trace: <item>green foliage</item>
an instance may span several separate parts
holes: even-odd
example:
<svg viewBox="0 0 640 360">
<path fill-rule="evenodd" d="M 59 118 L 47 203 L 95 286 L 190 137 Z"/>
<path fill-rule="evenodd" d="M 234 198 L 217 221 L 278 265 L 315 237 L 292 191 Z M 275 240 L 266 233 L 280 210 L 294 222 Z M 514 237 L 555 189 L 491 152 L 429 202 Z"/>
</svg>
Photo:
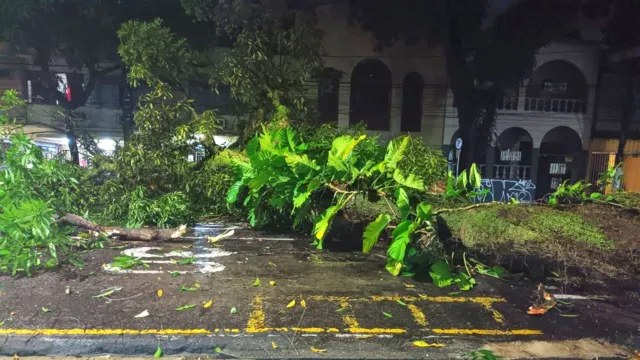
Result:
<svg viewBox="0 0 640 360">
<path fill-rule="evenodd" d="M 548 203 L 553 206 L 557 205 L 561 203 L 572 203 L 584 201 L 589 198 L 594 199 L 598 199 L 602 196 L 601 194 L 588 197 L 586 191 L 592 185 L 589 183 L 587 183 L 581 180 L 573 184 L 568 184 L 568 180 L 565 180 L 554 192 L 549 195 Z"/>
<path fill-rule="evenodd" d="M 161 195 L 155 198 L 150 198 L 149 193 L 145 188 L 140 186 L 135 188 L 130 195 L 126 226 L 131 228 L 140 227 L 146 224 L 152 224 L 158 227 L 164 228 L 173 227 L 187 223 L 192 219 L 192 214 L 189 208 L 189 202 L 187 196 L 181 192 L 173 192 Z"/>
<path fill-rule="evenodd" d="M 15 274 L 22 271 L 29 276 L 34 269 L 56 266 L 68 256 L 74 242 L 69 238 L 70 228 L 60 227 L 55 223 L 55 216 L 71 210 L 79 210 L 78 181 L 72 176 L 77 175 L 75 167 L 65 165 L 58 160 L 45 160 L 41 151 L 8 116 L 8 112 L 15 107 L 23 104 L 15 90 L 7 90 L 0 100 L 0 139 L 10 144 L 3 155 L 2 169 L 0 175 L 0 272 Z"/>
<path fill-rule="evenodd" d="M 484 194 L 489 190 L 476 191 L 481 185 L 482 176 L 477 165 L 473 162 L 467 174 L 467 170 L 463 170 L 456 178 L 450 169 L 447 174 L 446 187 L 443 196 L 446 199 L 457 199 L 465 197 L 468 199 Z"/>
<path fill-rule="evenodd" d="M 444 260 L 439 260 L 432 265 L 430 269 L 429 274 L 435 286 L 442 288 L 455 284 L 457 285 L 461 291 L 466 291 L 471 290 L 476 283 L 476 280 L 467 272 L 461 272 L 454 274 L 449 263 Z"/>
<path fill-rule="evenodd" d="M 498 360 L 502 358 L 500 357 L 495 355 L 492 351 L 488 350 L 480 349 L 482 350 L 477 350 L 467 353 L 463 356 L 465 359 L 472 360 Z"/>
<path fill-rule="evenodd" d="M 409 268 L 405 260 L 408 247 L 416 255 L 414 244 L 419 238 L 428 244 L 437 237 L 433 224 L 431 208 L 426 204 L 420 204 L 414 209 L 411 203 L 413 197 L 425 190 L 424 181 L 414 174 L 403 172 L 399 166 L 410 143 L 409 137 L 404 137 L 391 141 L 385 148 L 363 134 L 354 133 L 349 135 L 325 127 L 317 131 L 332 134 L 332 138 L 311 136 L 307 141 L 305 135 L 318 133 L 304 129 L 297 131 L 285 122 L 288 112 L 282 105 L 274 118 L 279 119 L 262 127 L 262 131 L 248 143 L 246 151 L 249 161 L 235 160 L 234 165 L 238 172 L 237 181 L 229 190 L 227 198 L 230 203 L 241 203 L 247 207 L 251 226 L 284 225 L 308 229 L 314 236 L 315 243 L 321 250 L 325 238 L 331 230 L 333 221 L 347 205 L 359 198 L 365 198 L 373 202 L 384 201 L 388 206 L 387 211 L 375 215 L 367 226 L 363 235 L 363 252 L 369 252 L 395 215 L 394 203 L 401 212 L 398 224 L 392 234 L 393 240 L 389 248 L 387 269 L 395 275 Z"/>
<path fill-rule="evenodd" d="M 401 161 L 398 164 L 399 169 L 405 173 L 414 174 L 423 180 L 425 189 L 443 180 L 447 175 L 447 169 L 448 163 L 441 150 L 435 150 L 426 146 L 424 142 L 421 138 L 410 138 L 408 146 Z"/>
<path fill-rule="evenodd" d="M 145 263 L 139 258 L 127 255 L 121 255 L 114 258 L 112 263 L 110 263 L 110 266 L 123 270 L 125 270 L 140 266 L 148 268 L 150 266 Z"/>
</svg>

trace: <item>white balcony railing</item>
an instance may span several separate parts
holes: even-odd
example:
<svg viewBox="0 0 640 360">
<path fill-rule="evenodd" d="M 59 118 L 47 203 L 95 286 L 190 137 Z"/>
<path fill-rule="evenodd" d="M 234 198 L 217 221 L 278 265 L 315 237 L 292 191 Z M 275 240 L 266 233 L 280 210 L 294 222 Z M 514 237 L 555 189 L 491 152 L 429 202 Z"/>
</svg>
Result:
<svg viewBox="0 0 640 360">
<path fill-rule="evenodd" d="M 493 178 L 498 179 L 529 179 L 531 175 L 531 166 L 527 165 L 493 165 Z"/>
<path fill-rule="evenodd" d="M 577 99 L 560 99 L 538 98 L 524 98 L 524 111 L 548 112 L 557 113 L 586 113 L 586 101 Z"/>
</svg>

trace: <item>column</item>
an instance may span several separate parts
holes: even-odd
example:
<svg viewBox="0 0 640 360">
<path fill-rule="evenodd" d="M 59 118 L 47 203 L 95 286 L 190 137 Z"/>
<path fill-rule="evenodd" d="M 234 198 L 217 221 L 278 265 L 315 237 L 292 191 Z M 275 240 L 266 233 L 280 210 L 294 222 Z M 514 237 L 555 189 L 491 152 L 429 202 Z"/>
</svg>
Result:
<svg viewBox="0 0 640 360">
<path fill-rule="evenodd" d="M 538 186 L 538 169 L 540 150 L 539 148 L 533 148 L 532 155 L 530 179 L 533 181 L 536 186 Z"/>
</svg>

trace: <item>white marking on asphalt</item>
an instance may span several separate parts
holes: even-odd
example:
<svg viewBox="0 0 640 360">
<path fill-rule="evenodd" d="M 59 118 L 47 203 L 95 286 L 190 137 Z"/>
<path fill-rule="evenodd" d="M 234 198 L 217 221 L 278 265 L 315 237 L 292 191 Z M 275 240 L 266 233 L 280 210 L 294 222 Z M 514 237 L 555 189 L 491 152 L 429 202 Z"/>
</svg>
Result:
<svg viewBox="0 0 640 360">
<path fill-rule="evenodd" d="M 223 271 L 226 267 L 220 263 L 202 260 L 233 255 L 234 253 L 215 248 L 203 248 L 201 253 L 195 254 L 191 251 L 174 251 L 164 254 L 152 254 L 147 252 L 154 250 L 163 250 L 159 247 L 139 247 L 122 251 L 122 254 L 140 259 L 144 264 L 171 264 L 177 262 L 173 260 L 160 260 L 174 257 L 187 258 L 192 257 L 196 259 L 193 265 L 196 267 L 196 270 L 186 271 L 177 271 L 181 274 L 187 274 L 197 272 L 207 274 Z M 162 270 L 144 269 L 132 269 L 128 270 L 118 268 L 109 264 L 104 266 L 104 270 L 108 272 L 120 274 L 160 274 L 166 272 Z"/>
<path fill-rule="evenodd" d="M 568 294 L 553 294 L 553 295 L 556 299 L 563 300 L 607 300 L 612 299 L 612 297 L 606 296 L 593 295 L 589 296 L 574 295 Z"/>
</svg>

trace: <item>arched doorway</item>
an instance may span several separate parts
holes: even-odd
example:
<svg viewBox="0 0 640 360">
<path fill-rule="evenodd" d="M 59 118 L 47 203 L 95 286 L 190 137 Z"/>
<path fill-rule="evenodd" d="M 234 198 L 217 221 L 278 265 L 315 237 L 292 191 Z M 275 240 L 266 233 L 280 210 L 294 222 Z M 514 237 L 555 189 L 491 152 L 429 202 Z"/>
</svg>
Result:
<svg viewBox="0 0 640 360">
<path fill-rule="evenodd" d="M 405 76 L 403 83 L 403 96 L 401 120 L 401 132 L 419 132 L 421 131 L 423 108 L 423 93 L 424 83 L 421 75 L 416 72 L 411 72 Z"/>
<path fill-rule="evenodd" d="M 580 164 L 579 159 L 580 152 L 582 151 L 582 141 L 579 135 L 571 128 L 561 126 L 553 129 L 546 133 L 542 140 L 540 147 L 539 166 L 537 185 L 537 197 L 542 197 L 556 190 L 560 184 L 566 180 L 575 181 L 578 173 Z"/>
<path fill-rule="evenodd" d="M 534 111 L 564 113 L 585 113 L 587 109 L 588 87 L 587 81 L 581 70 L 571 63 L 563 60 L 553 60 L 542 65 L 535 70 L 527 84 L 524 111 Z"/>
<path fill-rule="evenodd" d="M 388 131 L 390 127 L 391 74 L 387 66 L 381 61 L 377 59 L 368 59 L 360 62 L 353 70 L 351 77 L 350 114 L 349 123 L 353 125 L 363 121 L 369 130 Z"/>
<path fill-rule="evenodd" d="M 518 127 L 514 127 L 504 130 L 498 137 L 495 145 L 493 178 L 500 179 L 531 179 L 531 170 L 533 150 L 533 143 L 532 138 L 526 130 Z"/>
</svg>

